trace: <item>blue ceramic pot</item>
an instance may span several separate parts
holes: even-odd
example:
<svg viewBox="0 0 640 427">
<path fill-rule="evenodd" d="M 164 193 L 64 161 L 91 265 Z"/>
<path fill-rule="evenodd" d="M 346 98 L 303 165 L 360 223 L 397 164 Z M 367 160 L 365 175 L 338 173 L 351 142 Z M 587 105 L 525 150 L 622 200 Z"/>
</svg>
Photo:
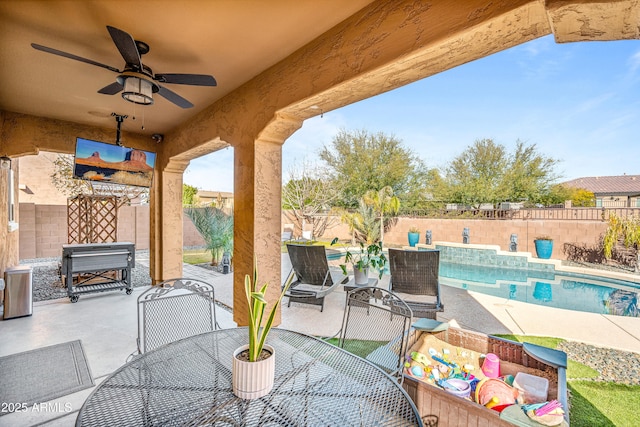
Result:
<svg viewBox="0 0 640 427">
<path fill-rule="evenodd" d="M 420 234 L 421 233 L 417 233 L 409 232 L 408 234 L 408 238 L 409 246 L 414 247 L 419 242 Z"/>
<path fill-rule="evenodd" d="M 550 259 L 552 254 L 553 246 L 553 240 L 534 240 L 537 257 L 543 259 Z"/>
</svg>

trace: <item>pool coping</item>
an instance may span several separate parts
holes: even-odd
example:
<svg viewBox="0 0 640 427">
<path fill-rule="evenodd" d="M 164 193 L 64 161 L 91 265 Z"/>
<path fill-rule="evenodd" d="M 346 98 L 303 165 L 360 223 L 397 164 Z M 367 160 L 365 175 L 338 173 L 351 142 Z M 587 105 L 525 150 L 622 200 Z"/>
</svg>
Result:
<svg viewBox="0 0 640 427">
<path fill-rule="evenodd" d="M 403 247 L 403 249 L 412 250 L 436 250 L 438 246 L 486 250 L 496 251 L 496 255 L 502 256 L 523 257 L 531 264 L 553 265 L 556 273 L 560 274 L 564 272 L 576 274 L 582 274 L 590 276 L 610 278 L 622 280 L 638 284 L 640 285 L 640 275 L 636 274 L 586 267 L 579 267 L 563 265 L 562 260 L 554 259 L 541 259 L 533 256 L 532 252 L 516 252 L 504 251 L 497 245 L 475 244 L 467 244 L 451 242 L 434 242 L 430 245 L 417 243 L 415 247 Z"/>
</svg>

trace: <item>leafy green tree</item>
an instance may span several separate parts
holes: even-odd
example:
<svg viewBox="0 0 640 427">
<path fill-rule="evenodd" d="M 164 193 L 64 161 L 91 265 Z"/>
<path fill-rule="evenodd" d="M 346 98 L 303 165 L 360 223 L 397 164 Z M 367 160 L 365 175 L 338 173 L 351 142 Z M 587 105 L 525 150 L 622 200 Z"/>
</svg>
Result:
<svg viewBox="0 0 640 427">
<path fill-rule="evenodd" d="M 390 227 L 394 219 L 398 214 L 400 207 L 400 202 L 398 198 L 394 196 L 392 188 L 387 186 L 378 191 L 370 190 L 363 197 L 363 201 L 375 211 L 380 225 L 380 233 L 379 231 L 380 242 L 382 242 L 384 238 L 384 231 Z"/>
<path fill-rule="evenodd" d="M 538 202 L 544 199 L 548 194 L 551 183 L 558 178 L 554 171 L 557 160 L 540 154 L 537 150 L 535 144 L 527 145 L 518 140 L 513 153 L 509 153 L 504 145 L 498 144 L 491 139 L 477 140 L 445 168 L 445 182 L 443 194 L 448 201 L 468 205 L 476 209 L 483 203 L 496 204 L 503 201 L 523 201 Z"/>
<path fill-rule="evenodd" d="M 233 252 L 233 216 L 227 214 L 220 209 L 210 206 L 198 208 L 191 207 L 185 208 L 185 213 L 191 220 L 199 233 L 205 241 L 207 249 L 211 252 L 212 258 L 211 265 L 217 265 L 221 259 L 224 252 Z"/>
<path fill-rule="evenodd" d="M 568 200 L 572 200 L 572 206 L 577 207 L 595 207 L 595 197 L 594 193 L 582 188 L 576 188 L 570 187 L 560 184 L 553 184 L 550 188 L 548 193 L 542 198 L 541 203 L 546 205 L 559 204 L 563 203 Z"/>
<path fill-rule="evenodd" d="M 401 141 L 392 136 L 388 136 L 383 133 L 370 133 L 365 130 L 351 131 L 341 130 L 334 138 L 329 146 L 324 146 L 318 155 L 328 168 L 328 174 L 332 179 L 336 188 L 341 188 L 341 196 L 337 203 L 341 206 L 351 208 L 357 208 L 360 198 L 369 190 L 378 191 L 385 187 L 389 186 L 402 203 L 412 203 L 411 198 L 417 194 L 425 192 L 427 170 L 422 161 L 410 150 L 404 147 Z"/>
<path fill-rule="evenodd" d="M 523 200 L 528 200 L 534 202 L 539 202 L 549 191 L 550 186 L 559 177 L 554 170 L 558 162 L 558 160 L 540 154 L 537 150 L 535 144 L 526 145 L 521 141 L 517 141 L 514 153 L 509 156 L 507 168 L 502 179 L 502 190 L 506 196 L 504 200 L 514 201 Z"/>
<path fill-rule="evenodd" d="M 183 184 L 182 203 L 184 207 L 195 205 L 196 197 L 197 191 L 198 193 L 198 188 L 184 183 Z"/>
<path fill-rule="evenodd" d="M 596 207 L 596 201 L 595 194 L 588 190 L 581 188 L 573 189 L 573 191 L 570 200 L 572 201 L 572 205 L 576 207 Z"/>
<path fill-rule="evenodd" d="M 508 165 L 508 155 L 504 146 L 494 143 L 491 139 L 475 140 L 473 145 L 468 148 L 458 156 L 454 158 L 446 169 L 447 193 L 447 201 L 469 205 L 474 208 L 478 208 L 483 203 L 492 203 L 506 199 L 501 192 L 502 179 Z"/>
</svg>

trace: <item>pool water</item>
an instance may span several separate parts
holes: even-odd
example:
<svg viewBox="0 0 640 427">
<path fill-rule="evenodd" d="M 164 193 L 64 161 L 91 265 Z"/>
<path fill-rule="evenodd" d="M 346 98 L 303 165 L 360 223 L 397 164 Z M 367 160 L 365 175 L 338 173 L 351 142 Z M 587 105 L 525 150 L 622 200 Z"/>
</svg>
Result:
<svg viewBox="0 0 640 427">
<path fill-rule="evenodd" d="M 441 261 L 439 274 L 440 284 L 512 300 L 552 307 L 587 312 L 634 317 L 640 317 L 640 283 L 583 274 L 473 265 Z M 331 252 L 327 258 L 334 261 L 338 260 L 342 257 L 341 253 Z M 389 274 L 387 266 L 384 274 Z"/>
<path fill-rule="evenodd" d="M 547 272 L 446 263 L 440 262 L 440 284 L 486 294 L 506 299 L 536 304 L 550 307 L 605 314 L 634 317 L 640 317 L 640 284 L 617 279 L 562 272 Z"/>
</svg>

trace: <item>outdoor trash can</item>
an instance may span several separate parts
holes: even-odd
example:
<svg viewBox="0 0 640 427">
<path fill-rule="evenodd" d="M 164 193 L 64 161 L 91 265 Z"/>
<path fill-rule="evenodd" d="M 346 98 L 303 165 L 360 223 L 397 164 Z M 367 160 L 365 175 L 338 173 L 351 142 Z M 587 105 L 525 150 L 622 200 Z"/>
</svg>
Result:
<svg viewBox="0 0 640 427">
<path fill-rule="evenodd" d="M 29 266 L 17 266 L 5 269 L 4 312 L 3 318 L 6 319 L 31 315 L 33 310 L 33 295 L 32 268 Z"/>
</svg>

